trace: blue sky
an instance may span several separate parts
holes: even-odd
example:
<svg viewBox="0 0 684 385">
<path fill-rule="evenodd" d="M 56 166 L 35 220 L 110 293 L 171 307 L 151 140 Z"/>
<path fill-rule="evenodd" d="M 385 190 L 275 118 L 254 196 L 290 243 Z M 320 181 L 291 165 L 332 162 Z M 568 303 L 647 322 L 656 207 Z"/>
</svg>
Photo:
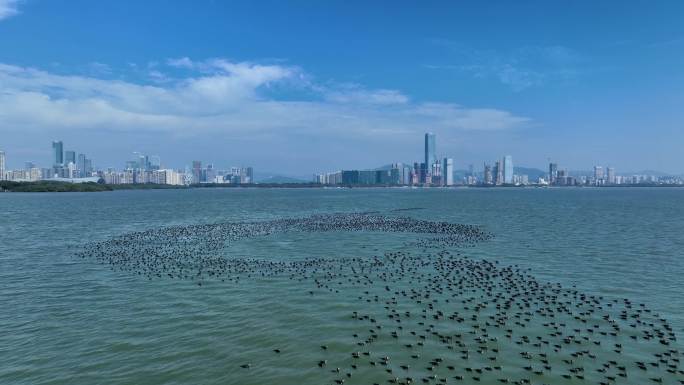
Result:
<svg viewBox="0 0 684 385">
<path fill-rule="evenodd" d="M 471 1 L 376 1 L 82 1 L 0 0 L 0 148 L 7 153 L 9 166 L 19 167 L 27 160 L 48 166 L 52 139 L 63 139 L 66 148 L 89 154 L 100 167 L 121 167 L 134 151 L 160 155 L 165 166 L 182 167 L 197 158 L 220 167 L 249 164 L 260 170 L 303 176 L 318 171 L 372 167 L 398 161 L 406 162 L 421 159 L 422 132 L 435 131 L 440 155 L 454 157 L 458 169 L 489 162 L 510 153 L 516 164 L 544 168 L 549 157 L 566 169 L 588 169 L 597 164 L 616 167 L 620 171 L 651 169 L 684 174 L 684 1 Z"/>
</svg>

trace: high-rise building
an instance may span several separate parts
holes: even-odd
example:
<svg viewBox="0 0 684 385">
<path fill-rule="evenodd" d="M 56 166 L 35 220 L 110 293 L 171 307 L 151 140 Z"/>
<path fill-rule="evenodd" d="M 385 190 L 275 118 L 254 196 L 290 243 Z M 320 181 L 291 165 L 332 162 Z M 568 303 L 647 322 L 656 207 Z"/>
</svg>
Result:
<svg viewBox="0 0 684 385">
<path fill-rule="evenodd" d="M 134 155 L 133 160 L 127 162 L 127 169 L 142 171 L 150 171 L 151 169 L 150 156 L 146 155 L 139 152 L 134 152 L 133 155 Z"/>
<path fill-rule="evenodd" d="M 427 164 L 425 163 L 420 163 L 420 172 L 419 177 L 420 183 L 430 183 L 430 177 Z"/>
<path fill-rule="evenodd" d="M 420 183 L 420 173 L 421 173 L 420 169 L 420 165 L 418 162 L 414 162 L 413 167 L 411 171 L 411 180 L 410 184 L 412 185 L 416 185 Z"/>
<path fill-rule="evenodd" d="M 67 164 L 72 163 L 76 164 L 76 155 L 75 151 L 65 151 L 64 162 L 65 165 L 69 165 Z"/>
<path fill-rule="evenodd" d="M 73 162 L 69 162 L 66 166 L 66 177 L 69 178 L 78 178 L 76 164 Z"/>
<path fill-rule="evenodd" d="M 32 167 L 32 168 L 25 170 L 26 174 L 26 177 L 28 181 L 37 181 L 42 179 L 42 174 L 40 169 L 35 167 Z"/>
<path fill-rule="evenodd" d="M 607 170 L 607 183 L 610 184 L 615 184 L 616 182 L 615 173 L 615 169 L 612 167 L 608 167 Z"/>
<path fill-rule="evenodd" d="M 444 158 L 442 164 L 442 184 L 445 186 L 453 186 L 453 171 L 454 173 L 453 164 L 453 158 Z"/>
<path fill-rule="evenodd" d="M 150 161 L 150 169 L 155 170 L 160 170 L 161 168 L 161 161 L 159 156 L 155 155 L 149 157 Z M 173 170 L 168 170 L 170 171 L 166 173 L 170 175 L 172 175 L 169 173 Z M 175 178 L 175 173 L 174 176 Z"/>
<path fill-rule="evenodd" d="M 436 153 L 436 138 L 434 133 L 425 133 L 424 154 L 424 162 L 428 171 L 431 169 L 432 165 L 438 161 Z"/>
<path fill-rule="evenodd" d="M 494 183 L 495 185 L 499 185 L 503 184 L 503 174 L 502 163 L 499 159 L 495 162 L 494 171 Z"/>
<path fill-rule="evenodd" d="M 549 163 L 549 183 L 551 184 L 555 184 L 558 174 L 558 167 L 557 163 Z"/>
<path fill-rule="evenodd" d="M 79 154 L 78 157 L 77 167 L 79 171 L 81 177 L 86 177 L 87 173 L 85 168 L 86 164 L 86 158 L 85 154 Z"/>
<path fill-rule="evenodd" d="M 201 161 L 192 161 L 192 179 L 193 177 L 192 183 L 199 183 L 202 181 L 201 178 L 202 172 Z"/>
<path fill-rule="evenodd" d="M 64 164 L 63 142 L 61 141 L 54 141 L 52 142 L 53 154 L 53 165 L 56 166 L 63 166 Z"/>
<path fill-rule="evenodd" d="M 0 180 L 4 180 L 5 179 L 6 165 L 5 167 L 6 158 L 5 153 L 4 151 L 0 151 Z"/>
<path fill-rule="evenodd" d="M 202 170 L 202 181 L 209 183 L 212 183 L 215 179 L 217 174 L 213 164 L 208 164 L 205 169 Z"/>
<path fill-rule="evenodd" d="M 604 174 L 603 167 L 601 166 L 595 166 L 594 169 L 594 177 L 597 183 L 604 178 Z"/>
<path fill-rule="evenodd" d="M 491 165 L 485 164 L 484 167 L 484 183 L 487 185 L 492 185 L 493 183 L 493 178 L 492 169 Z"/>
<path fill-rule="evenodd" d="M 390 172 L 390 184 L 395 185 L 401 185 L 405 184 L 405 178 L 404 174 L 406 167 L 401 163 L 393 163 Z"/>
<path fill-rule="evenodd" d="M 442 172 L 443 171 L 441 162 L 436 162 L 432 164 L 430 175 L 430 179 L 429 183 L 432 185 L 443 185 L 442 178 L 443 177 Z"/>
<path fill-rule="evenodd" d="M 397 185 L 402 185 L 406 184 L 407 177 L 406 173 L 409 172 L 409 168 L 404 165 L 405 164 L 399 163 L 393 163 L 391 168 L 392 176 L 391 174 L 392 184 Z"/>
<path fill-rule="evenodd" d="M 528 185 L 529 183 L 529 176 L 524 174 L 522 175 L 514 175 L 514 184 L 517 185 Z"/>
<path fill-rule="evenodd" d="M 503 183 L 508 184 L 513 184 L 513 179 L 514 169 L 513 165 L 512 156 L 508 155 L 506 155 L 503 160 Z"/>
<path fill-rule="evenodd" d="M 149 158 L 147 155 L 140 154 L 142 155 L 139 155 L 139 168 L 142 170 L 147 171 L 150 169 L 150 165 Z"/>
<path fill-rule="evenodd" d="M 401 184 L 405 185 L 409 185 L 412 183 L 411 174 L 411 167 L 408 165 L 403 165 L 402 176 L 402 180 Z"/>
<path fill-rule="evenodd" d="M 90 177 L 93 171 L 92 159 L 85 158 L 84 161 L 83 165 L 83 169 L 80 171 L 83 177 Z"/>
</svg>

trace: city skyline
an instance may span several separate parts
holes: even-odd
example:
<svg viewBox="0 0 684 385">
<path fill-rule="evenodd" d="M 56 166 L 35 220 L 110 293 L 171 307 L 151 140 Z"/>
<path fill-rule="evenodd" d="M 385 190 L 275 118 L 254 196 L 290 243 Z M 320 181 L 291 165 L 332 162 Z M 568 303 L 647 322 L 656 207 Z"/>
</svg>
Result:
<svg viewBox="0 0 684 385">
<path fill-rule="evenodd" d="M 314 174 L 313 182 L 326 185 L 333 184 L 421 185 L 426 186 L 481 185 L 504 186 L 532 184 L 566 186 L 583 185 L 682 184 L 682 176 L 667 174 L 651 170 L 639 173 L 629 172 L 616 172 L 615 167 L 595 165 L 592 171 L 570 170 L 566 168 L 558 169 L 558 164 L 549 159 L 548 172 L 530 167 L 514 167 L 512 155 L 505 155 L 492 163 L 484 162 L 482 169 L 476 171 L 472 163 L 461 169 L 454 168 L 453 157 L 441 157 L 437 149 L 436 134 L 427 131 L 423 137 L 423 162 L 406 163 L 396 162 L 389 166 L 360 168 L 360 169 L 341 168 L 332 173 Z M 253 167 L 217 167 L 209 161 L 202 167 L 202 160 L 194 160 L 179 168 L 170 167 L 162 163 L 159 155 L 149 155 L 135 151 L 122 168 L 114 167 L 96 167 L 86 154 L 72 150 L 65 150 L 63 140 L 54 140 L 51 144 L 52 166 L 43 167 L 31 161 L 25 161 L 23 168 L 6 167 L 6 153 L 0 149 L 0 180 L 21 181 L 53 180 L 93 182 L 99 179 L 107 184 L 147 183 L 166 184 L 229 183 L 258 183 L 260 179 L 254 177 Z M 265 179 L 283 177 L 290 183 L 306 182 L 307 177 L 299 179 L 282 175 L 271 175 Z M 455 177 L 462 172 L 462 180 Z"/>
<path fill-rule="evenodd" d="M 593 172 L 571 171 L 564 168 L 558 169 L 558 163 L 549 162 L 547 174 L 543 170 L 523 167 L 514 167 L 513 155 L 506 155 L 495 160 L 493 164 L 484 162 L 482 172 L 476 171 L 473 164 L 468 165 L 467 170 L 455 170 L 453 158 L 437 156 L 437 137 L 433 132 L 426 132 L 423 137 L 423 156 L 419 162 L 395 162 L 390 165 L 377 168 L 355 169 L 340 169 L 336 171 L 313 174 L 313 184 L 330 186 L 371 186 L 409 186 L 432 187 L 473 186 L 487 187 L 536 186 L 601 186 L 682 185 L 684 181 L 681 176 L 655 175 L 651 173 L 642 174 L 616 173 L 615 167 L 607 167 L 604 173 L 604 166 L 594 165 Z M 457 179 L 456 174 L 462 174 Z"/>
<path fill-rule="evenodd" d="M 144 154 L 139 151 L 133 151 L 129 153 L 127 158 L 121 154 L 121 158 L 114 164 L 104 166 L 100 164 L 94 166 L 92 159 L 86 158 L 84 152 L 64 149 L 63 140 L 53 140 L 49 156 L 52 161 L 41 162 L 34 159 L 14 159 L 10 156 L 11 161 L 7 162 L 7 151 L 1 148 L 3 170 L 20 169 L 25 169 L 27 164 L 39 165 L 49 168 L 57 164 L 68 165 L 67 154 L 71 153 L 73 163 L 78 166 L 78 170 L 93 170 L 119 169 L 122 164 L 127 164 L 131 162 L 130 157 Z M 472 173 L 471 167 L 478 162 L 469 162 L 465 164 L 458 164 L 453 161 L 454 155 L 441 153 L 436 150 L 435 134 L 427 131 L 424 135 L 423 155 L 422 160 L 433 159 L 443 164 L 443 156 L 451 159 L 455 171 Z M 684 174 L 668 173 L 661 170 L 654 170 L 643 168 L 636 170 L 620 170 L 619 175 L 684 176 Z M 158 155 L 145 155 L 155 159 L 159 168 L 181 170 L 192 166 L 193 161 L 188 160 L 176 162 L 172 165 L 167 162 L 162 164 L 161 159 Z M 345 165 L 337 168 L 338 170 L 351 168 L 363 170 L 374 170 L 385 166 L 402 158 L 402 154 L 390 159 L 386 159 L 380 164 L 361 167 L 349 167 Z M 512 168 L 506 167 L 506 158 L 512 158 L 512 155 L 505 155 L 501 160 L 502 178 L 511 184 Z M 574 169 L 566 166 L 560 170 L 574 175 L 587 174 L 596 171 L 596 164 L 586 169 Z M 281 173 L 274 173 L 274 170 L 261 171 L 265 174 L 308 180 L 306 173 L 295 174 Z M 519 165 L 520 167 L 540 171 L 548 170 L 547 175 L 552 175 L 547 162 L 547 166 L 537 167 L 533 165 Z M 489 161 L 485 160 L 482 167 L 476 170 L 484 176 L 486 172 L 486 166 Z M 615 165 L 602 163 L 606 170 L 616 170 Z M 557 167 L 558 163 L 551 158 L 546 160 Z M 213 165 L 216 163 L 210 161 L 205 164 Z M 239 161 L 232 164 L 245 164 Z M 508 176 L 505 175 L 505 170 L 508 170 Z M 404 163 L 400 159 L 398 163 Z M 23 168 L 18 166 L 23 164 Z"/>
<path fill-rule="evenodd" d="M 159 156 L 133 152 L 132 157 L 125 161 L 125 165 L 121 168 L 113 167 L 102 168 L 94 167 L 92 159 L 86 157 L 86 154 L 72 150 L 65 150 L 63 140 L 53 140 L 51 144 L 52 163 L 47 167 L 40 167 L 35 163 L 30 161 L 24 162 L 24 168 L 16 169 L 6 169 L 6 154 L 0 150 L 0 181 L 23 182 L 53 181 L 62 182 L 80 183 L 95 182 L 107 184 L 131 184 L 184 185 L 205 183 L 228 184 L 249 184 L 254 183 L 253 169 L 251 166 L 243 167 L 216 168 L 211 162 L 202 168 L 202 160 L 192 160 L 192 168 L 186 166 L 184 170 L 164 167 Z"/>
<path fill-rule="evenodd" d="M 684 28 L 677 17 L 684 9 L 682 2 L 663 2 L 658 8 L 615 2 L 575 4 L 571 7 L 531 3 L 486 5 L 472 2 L 420 8 L 416 3 L 329 2 L 326 6 L 297 3 L 255 4 L 244 2 L 194 4 L 179 1 L 172 8 L 129 2 L 72 2 L 62 5 L 49 2 L 1 1 L 0 34 L 14 38 L 0 40 L 0 147 L 7 153 L 8 169 L 27 161 L 41 163 L 50 158 L 49 149 L 35 144 L 55 137 L 96 155 L 100 167 L 118 166 L 122 154 L 137 151 L 159 155 L 170 167 L 179 168 L 202 153 L 205 161 L 217 164 L 249 163 L 260 170 L 299 177 L 326 169 L 377 167 L 388 160 L 420 159 L 422 151 L 414 145 L 415 137 L 429 131 L 441 137 L 439 151 L 452 157 L 457 170 L 511 153 L 519 165 L 545 169 L 549 158 L 574 170 L 591 170 L 597 163 L 632 172 L 655 170 L 674 175 L 684 174 L 679 152 L 684 135 L 681 128 L 684 81 L 680 69 L 684 61 Z M 147 22 L 152 17 L 170 21 L 153 27 Z M 635 31 L 632 26 L 641 22 L 646 27 Z M 287 11 L 287 22 L 279 17 Z M 259 28 L 249 27 L 257 19 Z"/>
</svg>

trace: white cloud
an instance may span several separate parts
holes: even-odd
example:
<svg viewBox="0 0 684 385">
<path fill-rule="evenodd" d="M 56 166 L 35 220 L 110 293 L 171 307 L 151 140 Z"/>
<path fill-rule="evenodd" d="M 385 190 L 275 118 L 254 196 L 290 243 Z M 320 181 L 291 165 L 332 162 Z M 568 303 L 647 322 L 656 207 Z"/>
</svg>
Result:
<svg viewBox="0 0 684 385">
<path fill-rule="evenodd" d="M 110 75 L 112 72 L 112 68 L 108 65 L 103 63 L 97 62 L 92 62 L 88 64 L 89 69 L 92 74 L 96 76 L 99 75 Z"/>
<path fill-rule="evenodd" d="M 499 67 L 495 70 L 497 76 L 500 82 L 511 87 L 511 89 L 517 92 L 522 91 L 530 87 L 539 86 L 543 84 L 547 76 L 543 73 L 535 71 L 516 68 L 514 65 L 506 64 Z"/>
<path fill-rule="evenodd" d="M 0 20 L 16 15 L 18 12 L 17 4 L 18 6 L 18 0 L 0 0 Z"/>
<path fill-rule="evenodd" d="M 191 69 L 191 75 L 180 78 L 168 76 L 156 67 L 149 75 L 159 81 L 147 84 L 128 81 L 103 79 L 82 75 L 60 75 L 37 69 L 0 64 L 0 119 L 8 130 L 41 132 L 75 130 L 162 132 L 178 136 L 198 136 L 210 133 L 237 135 L 287 136 L 292 135 L 329 138 L 387 137 L 389 133 L 401 135 L 418 135 L 428 129 L 442 133 L 446 136 L 469 130 L 505 130 L 526 125 L 529 120 L 498 109 L 470 108 L 448 103 L 422 103 L 412 101 L 398 90 L 371 90 L 358 85 L 333 87 L 312 85 L 300 68 L 279 65 L 265 65 L 216 59 L 200 62 L 183 58 L 167 62 L 168 66 Z M 273 85 L 281 91 L 308 89 L 308 97 L 275 97 L 270 90 Z"/>
<path fill-rule="evenodd" d="M 168 65 L 173 67 L 186 68 L 193 68 L 194 64 L 192 60 L 187 57 L 183 57 L 181 58 L 176 58 L 168 59 L 167 62 Z"/>
<path fill-rule="evenodd" d="M 399 91 L 383 89 L 375 90 L 367 90 L 358 85 L 354 85 L 338 89 L 325 89 L 323 91 L 327 100 L 332 102 L 339 103 L 369 104 L 380 105 L 404 104 L 409 102 L 409 98 Z"/>
</svg>

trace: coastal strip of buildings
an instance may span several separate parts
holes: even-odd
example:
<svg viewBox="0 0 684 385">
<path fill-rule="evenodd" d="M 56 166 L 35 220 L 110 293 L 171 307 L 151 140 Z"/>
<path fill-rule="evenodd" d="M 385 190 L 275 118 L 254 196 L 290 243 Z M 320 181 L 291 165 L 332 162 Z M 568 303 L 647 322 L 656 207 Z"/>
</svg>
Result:
<svg viewBox="0 0 684 385">
<path fill-rule="evenodd" d="M 367 170 L 342 170 L 326 173 L 314 174 L 313 183 L 331 186 L 340 185 L 344 186 L 353 185 L 368 186 L 375 185 L 398 186 L 445 187 L 457 185 L 490 187 L 503 186 L 523 186 L 527 185 L 548 186 L 607 186 L 630 185 L 684 185 L 684 180 L 680 177 L 667 177 L 651 175 L 633 175 L 629 176 L 617 175 L 613 167 L 596 166 L 592 175 L 582 175 L 572 174 L 566 170 L 559 169 L 557 163 L 549 163 L 548 173 L 533 178 L 524 173 L 516 173 L 512 155 L 506 155 L 492 163 L 485 163 L 481 172 L 475 172 L 473 164 L 463 171 L 455 171 L 453 158 L 437 156 L 436 137 L 434 133 L 424 133 L 424 156 L 420 162 L 408 163 L 394 163 L 387 168 Z M 459 178 L 455 177 L 458 172 Z"/>
<path fill-rule="evenodd" d="M 4 151 L 0 151 L 0 180 L 19 182 L 32 182 L 46 180 L 76 183 L 83 183 L 92 182 L 110 184 L 151 184 L 184 185 L 208 183 L 217 184 L 248 184 L 253 183 L 253 167 L 232 167 L 228 169 L 216 169 L 211 163 L 203 167 L 201 161 L 193 161 L 192 166 L 181 170 L 162 167 L 159 156 L 151 156 L 139 153 L 133 153 L 132 160 L 126 161 L 123 169 L 108 168 L 104 170 L 98 170 L 93 165 L 93 161 L 83 153 L 78 153 L 72 150 L 64 150 L 64 145 L 62 141 L 52 141 L 52 163 L 51 167 L 38 168 L 34 162 L 26 162 L 23 169 L 6 170 L 6 155 Z"/>
<path fill-rule="evenodd" d="M 423 159 L 412 163 L 396 163 L 377 169 L 355 170 L 341 170 L 313 175 L 313 184 L 324 186 L 411 186 L 434 187 L 469 186 L 496 187 L 501 186 L 630 186 L 653 185 L 684 185 L 684 178 L 680 176 L 646 175 L 619 175 L 613 167 L 594 166 L 593 172 L 578 173 L 559 168 L 557 163 L 549 162 L 547 170 L 515 168 L 512 155 L 506 155 L 491 163 L 484 163 L 481 171 L 476 172 L 472 163 L 464 170 L 456 170 L 453 158 L 438 155 L 436 134 L 429 132 L 423 136 Z M 159 156 L 150 155 L 134 152 L 130 160 L 126 161 L 123 169 L 99 169 L 94 166 L 92 159 L 84 153 L 64 149 L 63 141 L 52 141 L 51 167 L 39 167 L 33 162 L 26 162 L 23 169 L 6 169 L 6 153 L 0 149 L 0 180 L 20 182 L 32 182 L 46 180 L 77 183 L 92 182 L 111 184 L 151 184 L 174 185 L 213 184 L 255 184 L 253 167 L 234 167 L 219 169 L 210 164 L 203 165 L 203 161 L 195 160 L 183 169 L 163 167 Z M 529 170 L 536 174 L 528 175 Z"/>
<path fill-rule="evenodd" d="M 452 158 L 438 158 L 436 150 L 436 136 L 432 133 L 426 133 L 424 137 L 424 158 L 422 162 L 416 162 L 412 164 L 394 163 L 390 168 L 378 170 L 342 170 L 334 172 L 314 175 L 314 182 L 323 185 L 410 185 L 433 186 L 454 186 L 454 162 Z"/>
</svg>

